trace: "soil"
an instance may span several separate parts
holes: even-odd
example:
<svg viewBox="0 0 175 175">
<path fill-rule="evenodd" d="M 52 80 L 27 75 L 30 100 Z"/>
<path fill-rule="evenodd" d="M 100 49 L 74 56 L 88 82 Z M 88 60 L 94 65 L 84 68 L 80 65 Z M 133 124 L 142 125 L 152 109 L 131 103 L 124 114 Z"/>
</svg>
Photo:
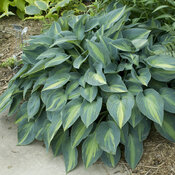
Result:
<svg viewBox="0 0 175 175">
<path fill-rule="evenodd" d="M 128 174 L 135 175 L 175 175 L 175 144 L 168 141 L 162 137 L 153 129 L 148 138 L 144 143 L 144 151 L 143 156 L 141 160 L 136 169 L 132 171 L 128 166 L 126 162 L 122 159 L 118 164 L 123 164 L 128 172 Z M 11 16 L 7 18 L 0 19 L 0 62 L 4 61 L 8 58 L 14 56 L 12 55 L 20 56 L 21 52 L 20 43 L 21 45 L 21 39 L 17 37 L 13 26 L 11 25 L 14 24 L 18 25 L 23 28 L 28 26 L 28 31 L 25 39 L 29 38 L 29 36 L 39 34 L 43 26 L 43 22 L 36 20 L 31 20 L 23 21 L 19 20 L 16 16 Z M 0 68 L 0 94 L 6 89 L 9 79 L 13 76 L 14 72 L 13 68 L 7 67 L 9 68 Z"/>
<path fill-rule="evenodd" d="M 22 49 L 21 44 L 22 46 L 22 41 L 20 35 L 20 31 L 15 30 L 14 24 L 15 25 L 21 29 L 24 29 L 26 26 L 28 29 L 27 33 L 23 37 L 24 40 L 29 39 L 30 36 L 40 34 L 43 24 L 41 21 L 35 20 L 29 20 L 23 21 L 18 18 L 19 17 L 13 16 L 9 16 L 11 17 L 7 17 L 0 19 L 0 63 L 4 62 L 7 59 L 11 57 L 20 57 Z M 0 67 L 0 95 L 7 87 L 8 81 L 9 81 L 15 72 L 11 67 L 4 68 Z"/>
</svg>

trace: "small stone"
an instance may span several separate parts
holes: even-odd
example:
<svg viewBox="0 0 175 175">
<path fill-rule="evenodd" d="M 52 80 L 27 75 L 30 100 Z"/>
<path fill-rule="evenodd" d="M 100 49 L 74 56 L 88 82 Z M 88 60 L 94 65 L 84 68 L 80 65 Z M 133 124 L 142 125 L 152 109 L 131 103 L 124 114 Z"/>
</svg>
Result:
<svg viewBox="0 0 175 175">
<path fill-rule="evenodd" d="M 5 55 L 1 53 L 0 56 L 0 58 L 4 56 Z"/>
<path fill-rule="evenodd" d="M 4 37 L 7 39 L 11 37 L 11 34 L 7 33 L 3 35 L 5 36 Z"/>
</svg>

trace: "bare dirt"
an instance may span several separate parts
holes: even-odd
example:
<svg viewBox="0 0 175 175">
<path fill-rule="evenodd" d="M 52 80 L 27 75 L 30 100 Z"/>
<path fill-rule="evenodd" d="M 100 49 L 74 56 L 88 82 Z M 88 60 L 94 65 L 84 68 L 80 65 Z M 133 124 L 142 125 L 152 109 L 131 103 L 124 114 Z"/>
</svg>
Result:
<svg viewBox="0 0 175 175">
<path fill-rule="evenodd" d="M 129 174 L 134 175 L 175 175 L 175 144 L 168 141 L 162 137 L 154 130 L 153 130 L 146 141 L 144 143 L 144 153 L 142 158 L 136 169 L 132 171 L 128 166 L 124 160 L 124 159 L 119 162 L 119 164 L 123 164 Z M 11 17 L 0 19 L 0 62 L 4 61 L 8 58 L 14 55 L 20 55 L 21 49 L 21 39 L 17 37 L 17 36 L 13 27 L 12 24 L 16 24 L 21 26 L 23 28 L 28 26 L 28 31 L 25 39 L 29 38 L 29 36 L 39 34 L 41 31 L 43 24 L 41 21 L 34 20 L 20 21 L 16 16 L 11 16 Z M 8 67 L 9 68 L 0 68 L 0 94 L 6 89 L 9 79 L 13 76 L 14 72 L 12 68 Z"/>
<path fill-rule="evenodd" d="M 18 18 L 19 17 L 13 16 L 9 16 L 11 17 L 8 17 L 0 19 L 0 64 L 9 58 L 14 56 L 19 57 L 21 53 L 22 47 L 22 41 L 20 35 L 20 30 L 18 33 L 17 29 L 16 31 L 14 25 L 16 25 L 22 29 L 23 29 L 28 26 L 28 30 L 26 34 L 23 39 L 28 39 L 30 36 L 40 34 L 42 29 L 43 23 L 43 22 L 36 20 L 29 20 L 23 21 Z M 14 72 L 14 70 L 10 67 L 4 68 L 0 67 L 0 95 L 7 87 L 7 86 L 9 79 L 13 76 Z"/>
</svg>

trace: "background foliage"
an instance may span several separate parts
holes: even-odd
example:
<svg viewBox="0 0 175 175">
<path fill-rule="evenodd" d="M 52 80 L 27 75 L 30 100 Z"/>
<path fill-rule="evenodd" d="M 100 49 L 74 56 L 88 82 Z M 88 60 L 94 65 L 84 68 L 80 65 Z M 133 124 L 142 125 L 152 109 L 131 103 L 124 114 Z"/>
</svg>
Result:
<svg viewBox="0 0 175 175">
<path fill-rule="evenodd" d="M 37 0 L 12 0 L 14 1 L 6 0 L 2 0 L 0 3 L 0 12 L 4 13 L 0 16 L 1 17 L 2 17 L 6 15 L 11 15 L 15 14 L 12 12 L 16 11 L 16 13 L 22 20 L 27 15 L 31 17 L 29 18 L 36 19 L 43 19 L 44 17 L 47 18 L 52 18 L 57 19 L 59 14 L 64 11 L 65 12 L 69 10 L 71 10 L 75 12 L 73 13 L 78 13 L 86 11 L 86 7 L 82 2 L 81 0 L 80 1 L 68 0 Z M 12 8 L 13 6 L 14 8 L 14 9 Z"/>
<path fill-rule="evenodd" d="M 1 17 L 0 18 L 5 16 L 17 14 L 21 19 L 41 19 L 48 18 L 56 20 L 59 18 L 57 17 L 66 13 L 71 14 L 76 14 L 88 13 L 92 15 L 94 15 L 98 13 L 107 6 L 111 0 L 104 0 L 106 1 L 100 0 L 91 1 L 81 0 L 76 0 L 78 1 L 72 0 L 12 0 L 14 1 L 6 0 L 2 0 L 0 3 L 0 13 L 2 13 Z"/>
<path fill-rule="evenodd" d="M 144 22 L 151 19 L 157 19 L 161 22 L 162 26 L 162 28 L 168 31 L 175 31 L 175 19 L 174 15 L 175 5 L 175 1 L 173 0 L 148 0 L 150 1 L 146 0 L 117 0 L 128 7 L 131 7 L 132 15 L 131 13 L 131 18 L 133 23 L 142 22 Z"/>
</svg>

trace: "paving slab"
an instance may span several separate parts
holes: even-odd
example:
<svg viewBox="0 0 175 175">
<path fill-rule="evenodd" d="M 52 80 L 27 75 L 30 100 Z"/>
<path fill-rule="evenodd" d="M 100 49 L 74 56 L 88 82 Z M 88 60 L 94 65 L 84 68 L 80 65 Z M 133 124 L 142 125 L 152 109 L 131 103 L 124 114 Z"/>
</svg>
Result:
<svg viewBox="0 0 175 175">
<path fill-rule="evenodd" d="M 27 146 L 17 146 L 17 128 L 12 117 L 7 117 L 5 113 L 0 115 L 0 175 L 66 175 L 64 161 L 62 156 L 54 157 L 50 149 L 48 153 L 44 147 L 42 142 L 35 142 Z M 95 164 L 87 169 L 83 165 L 82 161 L 80 160 L 78 165 L 76 169 L 67 174 L 70 175 L 127 175 L 132 174 L 126 170 L 124 166 L 120 164 L 115 168 L 110 168 L 106 166 L 100 162 Z"/>
</svg>

